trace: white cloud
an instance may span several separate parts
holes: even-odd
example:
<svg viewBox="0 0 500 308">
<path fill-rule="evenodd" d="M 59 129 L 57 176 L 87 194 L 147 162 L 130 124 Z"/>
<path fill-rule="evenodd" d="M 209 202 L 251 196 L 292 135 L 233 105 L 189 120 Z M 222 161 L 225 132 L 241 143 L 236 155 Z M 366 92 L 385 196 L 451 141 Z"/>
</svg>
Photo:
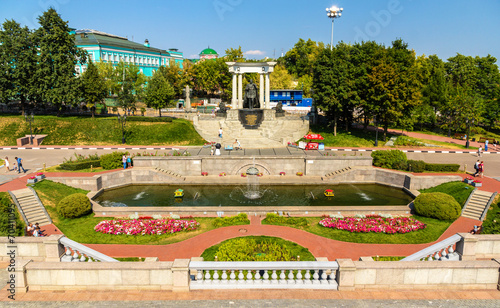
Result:
<svg viewBox="0 0 500 308">
<path fill-rule="evenodd" d="M 258 50 L 250 50 L 243 53 L 246 55 L 264 55 L 265 53 L 264 51 Z"/>
<path fill-rule="evenodd" d="M 200 56 L 197 54 L 193 54 L 189 56 L 189 60 L 190 59 L 198 58 Z"/>
</svg>

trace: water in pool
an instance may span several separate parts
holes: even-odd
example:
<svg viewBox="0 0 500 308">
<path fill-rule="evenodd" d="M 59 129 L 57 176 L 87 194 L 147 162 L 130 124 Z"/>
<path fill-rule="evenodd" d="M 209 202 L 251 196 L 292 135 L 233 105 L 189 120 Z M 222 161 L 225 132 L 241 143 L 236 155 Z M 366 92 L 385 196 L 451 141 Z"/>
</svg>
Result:
<svg viewBox="0 0 500 308">
<path fill-rule="evenodd" d="M 334 185 L 261 185 L 255 190 L 249 191 L 249 186 L 243 185 L 140 185 L 132 185 L 105 191 L 95 200 L 103 206 L 114 207 L 126 206 L 131 207 L 156 207 L 183 206 L 188 207 L 211 206 L 298 206 L 371 206 L 406 205 L 413 199 L 401 189 L 375 184 L 341 184 Z M 183 198 L 174 198 L 174 191 L 180 188 L 185 192 Z M 332 189 L 335 197 L 326 197 L 323 192 L 327 189 Z"/>
</svg>

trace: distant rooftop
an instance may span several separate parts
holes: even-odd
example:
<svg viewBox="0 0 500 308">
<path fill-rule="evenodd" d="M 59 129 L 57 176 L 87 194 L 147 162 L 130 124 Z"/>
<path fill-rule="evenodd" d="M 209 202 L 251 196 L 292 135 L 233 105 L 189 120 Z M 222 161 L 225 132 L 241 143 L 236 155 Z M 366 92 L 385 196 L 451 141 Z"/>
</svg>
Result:
<svg viewBox="0 0 500 308">
<path fill-rule="evenodd" d="M 92 29 L 81 29 L 79 30 L 75 30 L 76 35 L 77 34 L 84 33 L 90 33 L 97 34 L 110 37 L 117 38 L 121 39 L 128 40 L 127 38 L 115 35 L 100 31 Z"/>
</svg>

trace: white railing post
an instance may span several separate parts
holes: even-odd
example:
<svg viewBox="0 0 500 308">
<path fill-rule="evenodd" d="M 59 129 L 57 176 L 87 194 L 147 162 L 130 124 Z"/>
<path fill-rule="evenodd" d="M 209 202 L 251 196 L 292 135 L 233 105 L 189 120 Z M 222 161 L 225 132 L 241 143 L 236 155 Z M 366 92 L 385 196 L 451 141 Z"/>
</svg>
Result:
<svg viewBox="0 0 500 308">
<path fill-rule="evenodd" d="M 64 255 L 60 259 L 61 262 L 95 262 L 93 261 L 102 262 L 119 262 L 119 261 L 83 245 L 70 239 L 66 237 L 59 238 L 59 243 L 64 246 L 65 251 Z"/>
<path fill-rule="evenodd" d="M 407 257 L 400 261 L 432 261 L 436 260 L 441 261 L 457 261 L 461 259 L 458 253 L 454 252 L 453 248 L 457 243 L 461 241 L 462 237 L 456 234 L 442 241 L 430 246 Z"/>
</svg>

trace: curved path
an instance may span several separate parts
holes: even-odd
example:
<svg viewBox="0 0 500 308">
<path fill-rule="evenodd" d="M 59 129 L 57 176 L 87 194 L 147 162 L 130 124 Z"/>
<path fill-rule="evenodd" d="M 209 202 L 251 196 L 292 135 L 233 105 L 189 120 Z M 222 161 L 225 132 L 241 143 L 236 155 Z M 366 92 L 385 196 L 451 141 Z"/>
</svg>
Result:
<svg viewBox="0 0 500 308">
<path fill-rule="evenodd" d="M 421 244 L 365 244 L 345 242 L 329 239 L 304 231 L 289 227 L 260 224 L 260 217 L 253 216 L 250 225 L 233 226 L 220 228 L 203 233 L 197 236 L 181 242 L 167 245 L 134 245 L 84 244 L 87 246 L 100 252 L 113 257 L 157 257 L 162 261 L 172 261 L 176 259 L 187 259 L 200 256 L 205 249 L 228 239 L 237 237 L 254 235 L 259 236 L 270 236 L 279 237 L 296 243 L 307 248 L 316 257 L 326 257 L 330 260 L 345 258 L 357 260 L 362 256 L 408 256 L 430 245 L 429 243 Z M 460 216 L 443 234 L 438 240 L 442 240 L 458 232 L 467 232 L 481 222 Z"/>
</svg>

